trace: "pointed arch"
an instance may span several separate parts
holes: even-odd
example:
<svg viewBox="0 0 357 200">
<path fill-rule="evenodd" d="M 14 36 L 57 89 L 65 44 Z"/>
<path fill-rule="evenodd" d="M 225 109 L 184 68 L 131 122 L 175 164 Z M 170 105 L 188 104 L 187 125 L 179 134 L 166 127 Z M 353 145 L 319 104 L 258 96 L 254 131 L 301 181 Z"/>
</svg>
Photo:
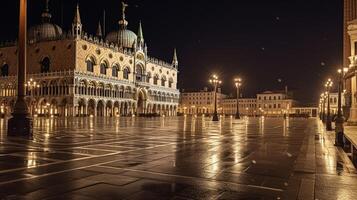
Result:
<svg viewBox="0 0 357 200">
<path fill-rule="evenodd" d="M 166 82 L 167 80 L 165 75 L 164 74 L 161 78 L 161 86 L 166 86 Z"/>
<path fill-rule="evenodd" d="M 94 72 L 94 67 L 97 63 L 97 62 L 96 58 L 92 55 L 88 55 L 86 58 L 86 62 L 85 60 L 87 68 L 87 72 Z"/>
<path fill-rule="evenodd" d="M 159 76 L 160 75 L 156 74 L 155 73 L 153 81 L 154 85 L 158 85 Z"/>
<path fill-rule="evenodd" d="M 114 63 L 112 66 L 112 76 L 114 77 L 118 77 L 120 69 L 120 65 L 118 63 Z"/>
<path fill-rule="evenodd" d="M 129 79 L 130 69 L 130 68 L 126 66 L 125 68 L 124 66 L 123 73 L 123 79 L 129 80 L 127 79 Z"/>
<path fill-rule="evenodd" d="M 144 75 L 144 68 L 141 64 L 137 64 L 136 66 L 135 73 L 136 81 L 143 81 Z"/>
<path fill-rule="evenodd" d="M 107 74 L 107 70 L 109 66 L 109 62 L 106 60 L 102 60 L 100 64 L 100 74 L 105 75 Z"/>
</svg>

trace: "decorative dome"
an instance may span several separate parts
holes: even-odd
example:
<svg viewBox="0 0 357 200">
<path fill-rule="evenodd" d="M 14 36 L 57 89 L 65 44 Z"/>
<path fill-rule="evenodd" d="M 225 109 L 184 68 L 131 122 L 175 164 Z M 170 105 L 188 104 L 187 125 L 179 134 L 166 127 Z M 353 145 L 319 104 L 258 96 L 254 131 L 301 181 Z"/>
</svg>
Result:
<svg viewBox="0 0 357 200">
<path fill-rule="evenodd" d="M 32 27 L 31 27 L 28 32 L 28 38 L 31 42 L 32 41 L 51 40 L 60 38 L 62 36 L 63 32 L 61 28 L 58 25 L 47 22 L 46 22 Z"/>
<path fill-rule="evenodd" d="M 119 47 L 128 48 L 133 48 L 136 44 L 138 36 L 133 32 L 127 29 L 128 22 L 125 18 L 125 12 L 128 5 L 123 2 L 122 3 L 122 17 L 120 21 L 119 19 L 119 29 L 120 30 L 111 32 L 107 35 L 106 40 L 112 43 L 118 44 Z"/>
<path fill-rule="evenodd" d="M 135 43 L 136 43 L 137 37 L 137 35 L 133 32 L 127 29 L 119 29 L 118 31 L 114 31 L 109 33 L 106 38 L 106 40 L 112 43 L 116 43 L 117 44 L 121 47 L 128 48 L 133 48 Z"/>
<path fill-rule="evenodd" d="M 31 42 L 32 41 L 51 40 L 60 38 L 62 35 L 62 29 L 57 25 L 50 22 L 52 16 L 49 11 L 49 0 L 46 0 L 46 3 L 45 8 L 41 16 L 42 20 L 42 24 L 36 25 L 32 27 L 28 30 L 28 38 Z"/>
</svg>

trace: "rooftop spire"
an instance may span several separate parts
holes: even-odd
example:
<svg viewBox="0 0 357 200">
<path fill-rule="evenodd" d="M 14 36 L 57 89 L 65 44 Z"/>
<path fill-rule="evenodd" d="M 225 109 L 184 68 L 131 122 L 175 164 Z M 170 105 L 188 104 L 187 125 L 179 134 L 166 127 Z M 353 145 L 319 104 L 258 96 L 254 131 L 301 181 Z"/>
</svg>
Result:
<svg viewBox="0 0 357 200">
<path fill-rule="evenodd" d="M 139 23 L 138 33 L 138 37 L 137 35 L 138 39 L 139 44 L 142 43 L 144 43 L 144 40 L 142 28 L 141 21 Z"/>
<path fill-rule="evenodd" d="M 125 13 L 127 6 L 128 8 L 128 3 L 127 5 L 124 1 L 121 2 L 122 6 L 122 18 L 119 22 L 120 27 L 123 29 L 125 29 L 128 24 L 127 20 L 126 22 L 126 17 Z"/>
<path fill-rule="evenodd" d="M 82 26 L 81 21 L 79 8 L 79 4 L 77 3 L 76 11 L 73 22 L 72 27 L 72 32 L 73 36 L 77 39 L 80 39 L 82 34 Z"/>
<path fill-rule="evenodd" d="M 45 22 L 49 22 L 52 16 L 49 12 L 49 0 L 45 0 L 45 8 L 41 16 L 42 17 L 42 21 Z"/>
<path fill-rule="evenodd" d="M 75 13 L 73 24 L 81 24 L 81 21 L 79 8 L 79 4 L 77 3 L 76 11 L 76 15 Z"/>
<path fill-rule="evenodd" d="M 174 67 L 178 67 L 178 61 L 176 47 L 174 50 L 173 60 L 172 63 Z"/>
<path fill-rule="evenodd" d="M 99 20 L 98 25 L 96 35 L 97 36 L 101 38 L 103 37 L 102 29 L 100 21 Z"/>
</svg>

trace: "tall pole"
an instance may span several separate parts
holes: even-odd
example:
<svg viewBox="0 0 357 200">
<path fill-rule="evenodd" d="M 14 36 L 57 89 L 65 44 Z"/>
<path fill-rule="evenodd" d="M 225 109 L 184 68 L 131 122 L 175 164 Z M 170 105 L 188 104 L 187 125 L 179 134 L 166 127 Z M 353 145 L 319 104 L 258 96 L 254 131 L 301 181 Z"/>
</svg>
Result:
<svg viewBox="0 0 357 200">
<path fill-rule="evenodd" d="M 18 62 L 17 85 L 17 99 L 15 103 L 14 110 L 12 114 L 13 117 L 8 121 L 8 136 L 32 136 L 32 121 L 28 114 L 28 109 L 27 105 L 25 101 L 25 97 L 26 93 L 25 94 L 26 87 L 25 89 L 26 79 L 26 59 L 27 37 L 27 0 L 20 0 L 19 26 L 18 51 Z"/>
<path fill-rule="evenodd" d="M 217 106 L 217 83 L 215 83 L 214 88 L 214 112 L 213 121 L 218 121 L 218 117 Z"/>
<path fill-rule="evenodd" d="M 321 98 L 320 103 L 320 116 L 319 114 L 320 120 L 322 120 L 323 106 L 323 101 Z"/>
<path fill-rule="evenodd" d="M 345 120 L 342 113 L 342 92 L 344 88 L 343 77 L 344 79 L 344 73 L 348 71 L 348 68 L 338 69 L 339 76 L 338 93 L 338 109 L 336 121 L 335 126 L 335 145 L 338 146 L 343 146 L 343 140 L 344 124 L 344 120 Z"/>
<path fill-rule="evenodd" d="M 237 101 L 236 106 L 236 110 L 235 119 L 240 119 L 239 104 L 239 98 L 240 92 L 241 80 L 242 82 L 241 78 L 237 78 L 233 81 L 235 81 L 235 85 L 237 90 L 237 94 L 236 101 Z"/>
<path fill-rule="evenodd" d="M 212 121 L 219 121 L 219 119 L 217 109 L 217 88 L 220 83 L 221 85 L 221 81 L 217 78 L 219 77 L 215 75 L 213 75 L 211 79 L 209 81 L 212 85 L 213 83 L 214 89 L 214 111 Z"/>
<path fill-rule="evenodd" d="M 239 92 L 240 94 L 239 89 L 239 85 L 237 88 L 237 97 L 236 112 L 236 116 L 235 117 L 236 119 L 240 119 L 239 104 Z"/>
<path fill-rule="evenodd" d="M 326 126 L 326 130 L 328 131 L 332 131 L 332 122 L 330 108 L 330 88 L 332 87 L 332 83 L 331 79 L 329 79 L 326 85 L 327 85 L 327 113 Z"/>
<path fill-rule="evenodd" d="M 326 121 L 326 94 L 324 94 L 323 101 L 322 117 L 322 122 L 325 123 Z"/>
</svg>

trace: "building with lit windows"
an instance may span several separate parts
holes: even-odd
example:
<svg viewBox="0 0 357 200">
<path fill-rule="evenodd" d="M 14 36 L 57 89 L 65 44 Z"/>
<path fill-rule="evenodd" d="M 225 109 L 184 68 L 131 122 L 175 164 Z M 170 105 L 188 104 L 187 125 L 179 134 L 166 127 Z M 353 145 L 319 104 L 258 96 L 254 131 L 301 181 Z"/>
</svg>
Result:
<svg viewBox="0 0 357 200">
<path fill-rule="evenodd" d="M 182 91 L 180 101 L 179 112 L 183 114 L 196 115 L 200 115 L 204 114 L 209 115 L 213 113 L 214 111 L 214 91 L 209 91 L 207 87 L 202 90 L 198 91 Z M 222 104 L 223 100 L 227 97 L 226 95 L 221 93 L 221 89 L 219 88 L 218 87 L 217 98 L 217 109 L 218 113 L 222 113 L 223 111 Z"/>
<path fill-rule="evenodd" d="M 332 115 L 336 115 L 338 111 L 338 94 L 337 92 L 334 92 L 330 93 L 330 111 Z M 344 106 L 345 104 L 345 99 L 344 95 L 341 95 L 341 106 Z M 327 104 L 326 102 L 326 106 L 327 107 Z M 328 109 L 326 108 L 326 110 Z"/>
<path fill-rule="evenodd" d="M 265 91 L 265 92 L 258 94 L 257 95 L 257 111 L 260 115 L 269 116 L 280 116 L 292 114 L 292 110 L 291 108 L 296 105 L 295 104 L 296 102 L 289 96 L 287 90 L 286 92 L 276 91 Z"/>
<path fill-rule="evenodd" d="M 286 91 L 265 91 L 265 92 L 257 94 L 255 98 L 239 98 L 239 111 L 241 115 L 253 117 L 260 116 L 273 117 L 294 116 L 301 117 L 299 116 L 317 117 L 318 109 L 317 107 L 298 107 L 296 101 L 292 99 L 290 94 Z M 205 88 L 204 90 L 191 92 L 181 92 L 181 96 L 179 108 L 179 113 L 190 115 L 211 115 L 214 111 L 214 92 Z M 235 115 L 237 110 L 237 99 L 221 93 L 219 88 L 217 95 L 217 110 L 219 114 L 226 115 Z M 335 109 L 335 95 L 332 93 L 331 100 L 331 109 Z M 337 102 L 336 104 L 336 111 L 337 109 Z"/>
<path fill-rule="evenodd" d="M 255 98 L 240 98 L 239 101 L 239 111 L 241 115 L 248 116 L 257 116 L 257 99 Z M 228 98 L 223 100 L 223 113 L 226 115 L 235 115 L 237 110 L 237 99 L 235 98 Z"/>
<path fill-rule="evenodd" d="M 42 23 L 29 28 L 28 33 L 27 64 L 28 68 L 27 75 L 27 100 L 31 114 L 36 115 L 81 116 L 124 116 L 152 114 L 171 116 L 176 115 L 179 98 L 179 90 L 177 89 L 178 65 L 177 55 L 175 50 L 172 62 L 168 63 L 148 55 L 148 48 L 144 39 L 142 26 L 139 22 L 137 34 L 128 29 L 128 22 L 125 17 L 126 4 L 123 4 L 123 12 L 117 30 L 104 36 L 100 24 L 95 37 L 84 32 L 79 6 L 75 9 L 72 30 L 66 32 L 59 26 L 51 22 L 48 0 L 42 15 Z M 10 115 L 15 101 L 17 77 L 17 43 L 1 43 L 0 52 L 0 103 L 2 115 Z"/>
</svg>

